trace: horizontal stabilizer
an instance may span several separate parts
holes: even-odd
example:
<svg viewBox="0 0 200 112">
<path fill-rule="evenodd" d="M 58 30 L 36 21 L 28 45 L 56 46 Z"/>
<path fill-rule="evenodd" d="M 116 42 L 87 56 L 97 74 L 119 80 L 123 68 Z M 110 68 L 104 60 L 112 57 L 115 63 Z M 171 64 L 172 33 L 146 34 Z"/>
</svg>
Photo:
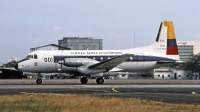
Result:
<svg viewBox="0 0 200 112">
<path fill-rule="evenodd" d="M 117 66 L 128 59 L 129 58 L 133 56 L 133 54 L 123 54 L 125 55 L 121 55 L 110 59 L 93 65 L 91 65 L 87 68 L 92 69 L 106 69 L 107 71 Z"/>
<path fill-rule="evenodd" d="M 182 61 L 157 61 L 157 64 L 161 64 L 170 63 L 185 63 Z"/>
</svg>

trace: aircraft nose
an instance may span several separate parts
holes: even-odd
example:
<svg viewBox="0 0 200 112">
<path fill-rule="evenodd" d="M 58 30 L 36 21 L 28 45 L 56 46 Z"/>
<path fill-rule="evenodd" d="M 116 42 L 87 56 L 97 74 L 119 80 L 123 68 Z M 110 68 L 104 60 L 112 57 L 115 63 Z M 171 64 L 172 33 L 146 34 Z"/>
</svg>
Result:
<svg viewBox="0 0 200 112">
<path fill-rule="evenodd" d="M 14 67 L 15 67 L 16 70 L 18 70 L 18 63 L 16 63 Z"/>
</svg>

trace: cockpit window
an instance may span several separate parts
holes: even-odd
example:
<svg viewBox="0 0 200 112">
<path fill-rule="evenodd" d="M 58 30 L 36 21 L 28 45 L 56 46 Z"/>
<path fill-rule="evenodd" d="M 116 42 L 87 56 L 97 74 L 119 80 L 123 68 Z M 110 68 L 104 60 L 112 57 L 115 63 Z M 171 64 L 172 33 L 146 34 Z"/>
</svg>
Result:
<svg viewBox="0 0 200 112">
<path fill-rule="evenodd" d="M 34 54 L 34 59 L 37 59 L 38 58 L 36 54 Z"/>
<path fill-rule="evenodd" d="M 32 56 L 33 55 L 27 55 L 26 59 L 30 59 Z"/>
</svg>

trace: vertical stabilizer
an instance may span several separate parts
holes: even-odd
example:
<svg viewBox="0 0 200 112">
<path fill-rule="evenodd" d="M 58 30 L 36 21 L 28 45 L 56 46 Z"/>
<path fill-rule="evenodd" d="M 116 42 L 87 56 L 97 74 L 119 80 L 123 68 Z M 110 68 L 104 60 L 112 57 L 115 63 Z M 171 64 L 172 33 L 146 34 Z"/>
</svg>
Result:
<svg viewBox="0 0 200 112">
<path fill-rule="evenodd" d="M 173 23 L 172 21 L 165 21 L 161 22 L 158 32 L 155 43 L 149 46 L 146 46 L 135 48 L 130 49 L 130 50 L 145 51 L 158 53 L 174 59 L 176 60 L 180 60 L 178 50 L 175 34 Z"/>
<path fill-rule="evenodd" d="M 157 35 L 155 49 L 156 52 L 161 54 L 166 55 L 170 57 L 178 60 L 180 59 L 179 56 L 177 44 L 175 34 L 173 23 L 172 21 L 165 21 L 161 22 L 159 30 Z"/>
</svg>

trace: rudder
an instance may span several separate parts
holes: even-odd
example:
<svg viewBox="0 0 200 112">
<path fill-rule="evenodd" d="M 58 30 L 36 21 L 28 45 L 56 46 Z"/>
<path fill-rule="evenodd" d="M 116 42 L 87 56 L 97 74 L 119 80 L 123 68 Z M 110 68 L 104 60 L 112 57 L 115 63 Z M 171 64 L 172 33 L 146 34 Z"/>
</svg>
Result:
<svg viewBox="0 0 200 112">
<path fill-rule="evenodd" d="M 169 55 L 178 55 L 179 53 L 178 54 L 178 49 L 176 39 L 174 30 L 173 23 L 172 21 L 164 21 L 164 26 L 167 26 L 167 50 L 166 54 Z"/>
</svg>

